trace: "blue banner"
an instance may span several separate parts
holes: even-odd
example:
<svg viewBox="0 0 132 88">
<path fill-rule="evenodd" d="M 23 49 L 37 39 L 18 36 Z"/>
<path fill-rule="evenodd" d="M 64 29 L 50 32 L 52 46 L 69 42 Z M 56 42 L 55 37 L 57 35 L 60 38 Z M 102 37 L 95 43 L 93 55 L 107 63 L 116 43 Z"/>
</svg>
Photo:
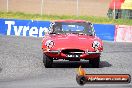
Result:
<svg viewBox="0 0 132 88">
<path fill-rule="evenodd" d="M 45 31 L 47 31 L 50 24 L 50 21 L 41 21 L 27 20 L 23 20 L 9 19 L 0 19 L 0 34 L 6 35 L 10 35 L 23 36 L 28 36 L 39 37 L 43 37 L 45 33 Z"/>
<path fill-rule="evenodd" d="M 50 25 L 51 22 L 49 21 L 41 21 L 29 20 L 25 20 L 9 19 L 0 19 L 0 34 L 5 35 L 9 35 L 24 36 L 28 36 L 39 37 L 43 37 L 46 31 L 48 31 L 48 29 Z M 97 36 L 99 37 L 103 40 L 114 41 L 115 25 L 105 24 L 94 24 L 94 28 Z"/>
<path fill-rule="evenodd" d="M 96 37 L 97 36 L 103 40 L 112 41 L 114 41 L 115 27 L 115 25 L 107 24 L 94 24 L 94 28 L 96 33 Z"/>
</svg>

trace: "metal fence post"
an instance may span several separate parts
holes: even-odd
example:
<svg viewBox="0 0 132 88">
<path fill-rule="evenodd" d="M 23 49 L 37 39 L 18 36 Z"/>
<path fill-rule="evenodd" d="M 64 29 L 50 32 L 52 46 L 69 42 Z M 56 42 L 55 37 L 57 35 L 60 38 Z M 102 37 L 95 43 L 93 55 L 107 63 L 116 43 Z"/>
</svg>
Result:
<svg viewBox="0 0 132 88">
<path fill-rule="evenodd" d="M 113 17 L 115 20 L 116 12 L 116 0 L 114 0 L 114 12 Z"/>
<path fill-rule="evenodd" d="M 41 17 L 43 14 L 43 0 L 41 0 Z"/>
<path fill-rule="evenodd" d="M 76 15 L 78 18 L 79 14 L 79 0 L 77 0 L 76 3 Z"/>
<path fill-rule="evenodd" d="M 8 11 L 9 5 L 8 0 L 6 0 L 6 9 L 8 13 Z"/>
</svg>

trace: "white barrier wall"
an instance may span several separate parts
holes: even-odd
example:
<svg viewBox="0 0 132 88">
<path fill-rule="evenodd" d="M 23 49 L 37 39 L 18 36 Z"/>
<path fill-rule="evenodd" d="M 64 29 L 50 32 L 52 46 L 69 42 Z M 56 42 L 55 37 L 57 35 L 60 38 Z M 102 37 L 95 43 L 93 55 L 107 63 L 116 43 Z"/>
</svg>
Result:
<svg viewBox="0 0 132 88">
<path fill-rule="evenodd" d="M 115 29 L 116 27 L 115 32 L 115 42 L 132 42 L 132 26 L 122 25 L 116 25 Z"/>
</svg>

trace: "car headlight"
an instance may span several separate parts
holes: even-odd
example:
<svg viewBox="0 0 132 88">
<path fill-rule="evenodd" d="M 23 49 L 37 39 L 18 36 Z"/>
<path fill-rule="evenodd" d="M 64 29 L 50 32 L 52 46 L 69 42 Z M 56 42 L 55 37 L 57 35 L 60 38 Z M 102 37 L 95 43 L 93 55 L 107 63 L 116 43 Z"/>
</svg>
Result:
<svg viewBox="0 0 132 88">
<path fill-rule="evenodd" d="M 45 44 L 48 48 L 52 48 L 54 46 L 54 42 L 51 40 L 47 40 Z"/>
<path fill-rule="evenodd" d="M 100 46 L 100 42 L 98 41 L 94 41 L 92 45 L 93 48 L 96 49 Z"/>
</svg>

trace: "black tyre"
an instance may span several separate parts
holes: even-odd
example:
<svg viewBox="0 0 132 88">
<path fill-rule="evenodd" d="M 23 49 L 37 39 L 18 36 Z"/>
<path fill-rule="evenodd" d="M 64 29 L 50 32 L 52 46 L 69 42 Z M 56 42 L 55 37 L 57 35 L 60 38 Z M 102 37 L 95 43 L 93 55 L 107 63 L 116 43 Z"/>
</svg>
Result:
<svg viewBox="0 0 132 88">
<path fill-rule="evenodd" d="M 51 68 L 52 67 L 53 59 L 49 57 L 44 54 L 43 55 L 43 62 L 45 67 L 47 68 Z"/>
<path fill-rule="evenodd" d="M 100 57 L 92 59 L 89 60 L 89 64 L 91 64 L 93 68 L 99 68 L 100 58 Z"/>
</svg>

